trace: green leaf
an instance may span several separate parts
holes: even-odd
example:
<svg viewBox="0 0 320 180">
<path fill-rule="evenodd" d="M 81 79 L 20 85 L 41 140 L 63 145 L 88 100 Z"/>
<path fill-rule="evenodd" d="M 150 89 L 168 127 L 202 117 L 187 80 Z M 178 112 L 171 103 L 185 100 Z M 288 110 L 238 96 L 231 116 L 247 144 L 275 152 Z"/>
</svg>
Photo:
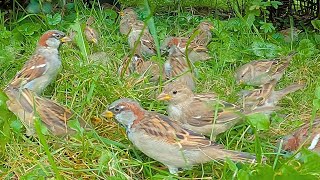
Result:
<svg viewBox="0 0 320 180">
<path fill-rule="evenodd" d="M 253 53 L 257 56 L 264 58 L 273 58 L 277 55 L 278 49 L 278 48 L 275 44 L 258 41 L 254 41 L 256 42 L 253 42 L 252 47 Z"/>
<path fill-rule="evenodd" d="M 320 86 L 319 86 L 317 87 L 316 87 L 315 91 L 315 95 L 317 99 L 320 99 Z"/>
<path fill-rule="evenodd" d="M 42 5 L 42 12 L 46 14 L 47 14 L 51 13 L 52 9 L 52 4 L 48 2 L 44 2 Z"/>
<path fill-rule="evenodd" d="M 282 2 L 276 1 L 271 1 L 270 3 L 272 4 L 270 5 L 276 9 L 278 9 L 278 6 L 284 4 Z"/>
<path fill-rule="evenodd" d="M 26 9 L 28 13 L 37 14 L 40 12 L 40 4 L 37 2 L 35 2 L 31 1 L 26 8 Z"/>
<path fill-rule="evenodd" d="M 17 119 L 13 121 L 10 123 L 10 126 L 14 132 L 19 133 L 22 131 L 23 127 L 23 125 L 19 119 Z"/>
<path fill-rule="evenodd" d="M 266 33 L 270 32 L 270 33 L 274 31 L 275 29 L 275 28 L 272 23 L 260 22 L 261 25 L 263 25 L 259 28 L 265 31 L 263 32 Z"/>
<path fill-rule="evenodd" d="M 253 24 L 255 20 L 255 15 L 251 13 L 249 14 L 248 15 L 246 21 L 248 26 L 251 27 Z"/>
<path fill-rule="evenodd" d="M 318 30 L 320 30 L 320 20 L 312 20 L 311 22 L 314 28 Z"/>
<path fill-rule="evenodd" d="M 21 34 L 29 36 L 33 35 L 34 33 L 39 31 L 41 27 L 40 25 L 33 23 L 26 23 L 21 25 L 16 29 L 21 33 Z"/>
<path fill-rule="evenodd" d="M 249 180 L 249 173 L 242 169 L 241 168 L 238 172 L 237 176 L 238 178 L 238 180 Z"/>
<path fill-rule="evenodd" d="M 226 162 L 228 165 L 231 171 L 235 172 L 239 169 L 238 168 L 235 163 L 228 158 L 227 158 Z"/>
<path fill-rule="evenodd" d="M 257 114 L 254 114 L 247 116 L 247 118 L 252 126 L 257 130 L 268 130 L 270 125 L 270 121 L 268 116 L 264 114 L 259 113 L 255 113 Z"/>
<path fill-rule="evenodd" d="M 55 13 L 53 17 L 51 14 L 48 14 L 46 15 L 48 24 L 51 25 L 56 25 L 60 23 L 62 19 L 62 18 L 60 14 L 56 13 L 56 15 Z"/>
</svg>

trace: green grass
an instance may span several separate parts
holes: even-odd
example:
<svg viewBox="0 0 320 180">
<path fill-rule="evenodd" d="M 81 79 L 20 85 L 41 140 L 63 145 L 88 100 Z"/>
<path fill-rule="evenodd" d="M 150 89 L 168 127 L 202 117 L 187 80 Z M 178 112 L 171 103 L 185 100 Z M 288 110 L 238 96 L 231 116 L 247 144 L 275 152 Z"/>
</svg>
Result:
<svg viewBox="0 0 320 180">
<path fill-rule="evenodd" d="M 136 76 L 122 77 L 115 75 L 123 57 L 129 53 L 126 37 L 120 35 L 118 28 L 119 23 L 115 16 L 115 12 L 108 10 L 86 9 L 80 4 L 76 4 L 75 11 L 66 11 L 61 22 L 54 26 L 48 24 L 45 15 L 36 15 L 30 16 L 21 11 L 6 15 L 14 17 L 14 21 L 1 21 L 0 28 L 0 72 L 1 76 L 0 87 L 3 88 L 20 69 L 33 52 L 37 41 L 41 33 L 51 28 L 58 29 L 67 32 L 72 28 L 76 30 L 82 28 L 87 18 L 92 15 L 97 19 L 93 25 L 100 33 L 101 38 L 98 46 L 89 44 L 80 36 L 74 44 L 64 44 L 60 49 L 63 67 L 56 81 L 49 86 L 44 93 L 45 97 L 51 98 L 72 109 L 85 120 L 92 123 L 94 130 L 85 132 L 80 129 L 76 135 L 65 138 L 59 138 L 47 135 L 38 139 L 24 136 L 24 131 L 18 119 L 12 116 L 0 114 L 0 137 L 6 140 L 0 151 L 0 179 L 10 179 L 17 176 L 23 179 L 54 178 L 58 172 L 65 179 L 171 179 L 178 178 L 169 174 L 163 165 L 146 156 L 134 147 L 126 137 L 125 130 L 113 120 L 103 119 L 99 122 L 100 115 L 110 103 L 122 97 L 129 97 L 139 100 L 145 109 L 152 110 L 165 113 L 165 104 L 154 99 L 161 90 L 158 85 L 145 81 L 141 83 L 137 82 Z M 320 157 L 309 153 L 305 153 L 304 163 L 298 161 L 291 157 L 287 159 L 283 155 L 274 151 L 278 139 L 297 128 L 304 122 L 309 122 L 313 107 L 312 102 L 316 97 L 314 93 L 319 81 L 320 68 L 319 59 L 319 35 L 307 29 L 299 35 L 298 40 L 287 44 L 276 31 L 266 34 L 259 29 L 258 23 L 249 24 L 246 16 L 223 20 L 210 17 L 204 17 L 185 11 L 174 10 L 178 11 L 176 16 L 172 16 L 168 13 L 155 14 L 153 18 L 155 30 L 160 41 L 168 35 L 185 35 L 191 32 L 202 19 L 210 19 L 214 24 L 213 39 L 209 46 L 210 52 L 213 58 L 209 61 L 196 63 L 198 76 L 196 92 L 216 92 L 222 99 L 235 103 L 237 102 L 237 93 L 244 88 L 251 88 L 236 85 L 233 75 L 235 68 L 251 60 L 288 54 L 292 50 L 297 50 L 299 54 L 295 57 L 278 86 L 280 88 L 295 82 L 304 81 L 307 85 L 305 89 L 289 95 L 280 102 L 281 108 L 276 114 L 267 130 L 256 130 L 247 123 L 239 125 L 217 138 L 218 142 L 225 145 L 229 149 L 244 151 L 266 156 L 268 159 L 265 165 L 234 164 L 230 162 L 212 162 L 197 166 L 180 174 L 182 178 L 195 178 L 240 179 L 265 177 L 265 179 L 276 178 L 288 178 L 297 177 L 315 179 L 320 177 L 319 169 L 311 165 Z M 94 61 L 87 57 L 96 52 L 105 52 L 106 56 L 98 60 Z M 140 17 L 147 18 L 146 13 L 142 10 L 138 10 Z M 165 62 L 165 56 L 157 61 Z"/>
</svg>

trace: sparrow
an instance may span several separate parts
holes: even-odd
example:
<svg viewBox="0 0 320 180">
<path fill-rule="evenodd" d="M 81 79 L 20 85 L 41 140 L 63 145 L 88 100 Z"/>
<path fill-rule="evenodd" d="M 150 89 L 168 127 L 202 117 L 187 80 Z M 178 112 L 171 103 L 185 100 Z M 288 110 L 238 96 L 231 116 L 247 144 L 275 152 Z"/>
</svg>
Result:
<svg viewBox="0 0 320 180">
<path fill-rule="evenodd" d="M 122 62 L 122 65 L 120 66 L 118 71 L 120 75 L 124 74 L 129 75 L 136 72 L 137 73 L 141 75 L 149 75 L 150 77 L 150 81 L 152 81 L 154 82 L 159 80 L 161 71 L 160 68 L 160 67 L 156 62 L 152 61 L 145 61 L 142 56 L 137 53 L 135 53 L 130 59 L 130 56 L 125 56 Z"/>
<path fill-rule="evenodd" d="M 75 118 L 75 115 L 68 109 L 57 103 L 52 100 L 39 96 L 32 91 L 28 89 L 24 89 L 6 88 L 5 92 L 9 99 L 6 103 L 9 110 L 13 112 L 21 121 L 27 130 L 26 134 L 29 136 L 33 136 L 35 133 L 34 121 L 38 116 L 44 124 L 53 135 L 60 136 L 74 133 L 75 131 L 71 129 L 67 126 L 67 122 L 72 118 Z M 80 118 L 80 123 L 84 128 L 85 122 Z"/>
<path fill-rule="evenodd" d="M 283 141 L 282 146 L 282 150 L 284 150 L 288 152 L 294 152 L 301 148 L 303 145 L 303 147 L 307 147 L 309 150 L 314 151 L 320 153 L 320 119 L 316 119 L 312 124 L 308 122 L 304 124 L 298 129 L 291 134 L 288 135 L 281 139 Z"/>
<path fill-rule="evenodd" d="M 211 30 L 214 29 L 213 24 L 211 22 L 207 21 L 204 21 L 200 23 L 195 30 L 191 33 L 190 38 L 193 34 L 198 33 L 192 41 L 192 43 L 197 44 L 195 45 L 206 47 L 208 45 L 212 38 Z"/>
<path fill-rule="evenodd" d="M 149 31 L 147 26 L 145 26 L 144 22 L 140 21 L 136 21 L 132 24 L 132 28 L 131 31 L 128 36 L 128 43 L 131 50 L 133 50 L 138 49 L 140 54 L 147 55 L 154 55 L 156 52 L 154 39 L 153 38 Z M 135 46 L 136 42 L 137 44 L 135 48 Z"/>
<path fill-rule="evenodd" d="M 71 39 L 62 32 L 57 30 L 49 30 L 41 36 L 34 54 L 24 65 L 21 71 L 20 70 L 7 86 L 6 88 L 11 88 L 22 89 L 26 88 L 31 90 L 37 94 L 41 94 L 44 90 L 56 76 L 61 66 L 61 62 L 59 54 L 58 49 L 61 44 L 65 42 L 71 41 Z"/>
<path fill-rule="evenodd" d="M 188 57 L 191 62 L 202 61 L 203 61 L 207 60 L 211 58 L 208 53 L 208 48 L 207 50 L 206 46 L 201 46 L 196 44 L 192 42 L 191 41 L 187 48 L 187 44 L 189 39 L 184 37 L 167 37 L 163 42 L 160 48 L 160 49 L 162 53 L 163 54 L 169 50 L 173 45 L 177 47 L 186 57 Z M 188 52 L 186 52 L 186 49 L 188 49 Z"/>
<path fill-rule="evenodd" d="M 86 23 L 86 25 L 84 31 L 85 36 L 88 41 L 89 42 L 97 44 L 98 42 L 99 35 L 98 35 L 97 31 L 93 28 L 91 26 L 94 21 L 94 19 L 91 15 L 91 17 L 89 17 Z"/>
<path fill-rule="evenodd" d="M 158 95 L 157 99 L 163 101 L 168 101 L 169 103 L 167 110 L 168 116 L 172 119 L 181 123 L 184 128 L 189 129 L 199 134 L 211 136 L 213 138 L 222 133 L 226 131 L 241 121 L 243 116 L 256 113 L 267 111 L 271 111 L 275 108 L 271 107 L 262 108 L 257 111 L 250 111 L 245 112 L 239 107 L 237 105 L 220 100 L 218 96 L 213 93 L 209 93 L 195 94 L 184 84 L 180 82 L 175 82 L 169 84 L 165 86 L 162 92 Z"/>
<path fill-rule="evenodd" d="M 280 33 L 281 34 L 284 36 L 284 40 L 285 42 L 289 42 L 296 41 L 298 39 L 298 35 L 303 31 L 295 27 L 291 28 L 289 28 L 281 30 Z"/>
<path fill-rule="evenodd" d="M 288 56 L 272 59 L 256 60 L 248 63 L 242 66 L 236 70 L 235 76 L 237 83 L 243 83 L 248 85 L 259 86 L 265 84 L 274 79 L 276 79 L 276 82 L 280 80 L 293 57 L 296 53 L 297 52 L 291 52 Z"/>
<path fill-rule="evenodd" d="M 131 30 L 132 26 L 132 24 L 136 22 L 138 19 L 137 15 L 133 9 L 131 8 L 127 8 L 120 12 L 121 19 L 120 22 L 120 33 L 124 35 L 128 35 Z"/>
<path fill-rule="evenodd" d="M 193 91 L 195 88 L 194 76 L 191 72 L 190 66 L 194 66 L 191 62 L 189 66 L 185 56 L 174 44 L 170 49 L 169 51 L 169 55 L 164 65 L 164 68 L 166 79 L 171 79 L 175 78 L 174 81 L 178 81 L 184 84 Z"/>
<path fill-rule="evenodd" d="M 180 168 L 186 169 L 191 167 L 194 165 L 216 160 L 224 160 L 228 158 L 234 161 L 243 162 L 255 162 L 255 156 L 248 153 L 229 150 L 224 149 L 222 145 L 216 143 L 199 134 L 183 128 L 178 122 L 173 121 L 167 116 L 154 112 L 143 109 L 137 101 L 127 98 L 123 98 L 112 103 L 106 111 L 101 114 L 108 118 L 114 117 L 118 122 L 126 128 L 128 139 L 141 151 L 148 156 L 166 165 L 172 174 L 176 174 Z"/>
<path fill-rule="evenodd" d="M 251 110 L 251 111 L 257 108 L 272 107 L 276 107 L 278 101 L 288 94 L 296 91 L 303 88 L 305 86 L 304 84 L 300 84 L 294 83 L 288 86 L 287 87 L 277 91 L 275 91 L 275 87 L 277 83 L 277 79 L 274 79 L 269 82 L 265 84 L 260 88 L 249 91 L 243 90 L 245 91 L 240 92 L 242 95 L 242 100 L 243 108 L 246 110 Z"/>
</svg>

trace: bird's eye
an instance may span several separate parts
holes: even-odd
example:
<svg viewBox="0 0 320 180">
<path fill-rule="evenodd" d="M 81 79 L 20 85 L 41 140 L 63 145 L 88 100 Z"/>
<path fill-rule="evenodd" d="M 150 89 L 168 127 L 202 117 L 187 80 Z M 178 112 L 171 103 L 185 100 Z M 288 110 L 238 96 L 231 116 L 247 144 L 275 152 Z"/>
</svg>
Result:
<svg viewBox="0 0 320 180">
<path fill-rule="evenodd" d="M 177 91 L 173 91 L 173 94 L 177 94 Z"/>
<path fill-rule="evenodd" d="M 115 112 L 120 112 L 120 108 L 116 107 L 114 109 Z"/>
</svg>

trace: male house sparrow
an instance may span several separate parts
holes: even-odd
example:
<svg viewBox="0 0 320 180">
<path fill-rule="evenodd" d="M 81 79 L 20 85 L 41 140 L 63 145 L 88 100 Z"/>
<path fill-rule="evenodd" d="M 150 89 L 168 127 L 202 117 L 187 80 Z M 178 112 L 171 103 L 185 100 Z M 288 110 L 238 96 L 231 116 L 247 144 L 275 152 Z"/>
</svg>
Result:
<svg viewBox="0 0 320 180">
<path fill-rule="evenodd" d="M 185 55 L 174 45 L 170 48 L 169 53 L 169 55 L 164 65 L 164 69 L 167 80 L 168 79 L 177 78 L 173 81 L 178 81 L 184 84 L 193 91 L 195 88 L 194 75 L 190 72 L 190 68 L 187 62 Z"/>
<path fill-rule="evenodd" d="M 67 121 L 75 116 L 69 109 L 68 109 L 49 99 L 41 97 L 36 94 L 28 89 L 20 89 L 22 90 L 11 88 L 7 88 L 5 92 L 9 99 L 7 102 L 7 106 L 9 110 L 13 112 L 19 118 L 26 128 L 27 130 L 26 134 L 29 136 L 34 135 L 35 131 L 34 124 L 35 117 L 39 117 L 46 126 L 51 133 L 58 136 L 69 134 L 75 132 L 67 126 Z M 80 119 L 80 123 L 84 126 L 84 121 Z"/>
<path fill-rule="evenodd" d="M 320 153 L 320 119 L 315 119 L 312 125 L 310 123 L 306 123 L 303 125 L 297 130 L 291 134 L 286 136 L 282 139 L 283 142 L 282 149 L 289 152 L 293 152 L 297 150 L 302 146 L 306 147 L 310 150 Z"/>
<path fill-rule="evenodd" d="M 239 83 L 243 83 L 248 85 L 259 86 L 260 86 L 267 83 L 275 78 L 278 82 L 283 75 L 285 70 L 288 66 L 293 57 L 296 53 L 297 52 L 291 52 L 288 56 L 282 57 L 281 58 L 260 60 L 252 61 L 244 65 L 237 69 L 235 75 L 238 84 Z"/>
<path fill-rule="evenodd" d="M 211 58 L 208 53 L 208 49 L 204 46 L 198 45 L 196 43 L 190 42 L 189 46 L 187 48 L 187 44 L 189 39 L 184 37 L 167 37 L 163 42 L 160 48 L 162 53 L 163 53 L 169 50 L 172 46 L 176 46 L 180 51 L 188 57 L 191 62 L 202 61 L 203 61 L 207 60 Z M 188 49 L 188 53 L 186 53 L 186 49 Z"/>
<path fill-rule="evenodd" d="M 241 118 L 245 115 L 262 112 L 268 110 L 272 110 L 273 108 L 258 109 L 260 111 L 243 112 L 240 108 L 235 105 L 221 100 L 214 94 L 206 93 L 208 94 L 194 94 L 188 87 L 183 84 L 179 82 L 174 82 L 166 86 L 161 94 L 156 98 L 159 100 L 166 100 L 170 102 L 167 108 L 167 112 L 170 118 L 177 121 L 181 122 L 183 127 L 204 135 L 209 135 L 213 137 L 226 131 L 232 127 L 236 124 L 240 122 Z"/>
<path fill-rule="evenodd" d="M 61 61 L 59 55 L 58 49 L 61 44 L 72 40 L 68 37 L 66 37 L 64 33 L 60 31 L 56 30 L 49 30 L 42 35 L 39 40 L 38 45 L 32 57 L 26 62 L 21 71 L 19 71 L 13 79 L 8 85 L 7 87 L 19 89 L 27 88 L 40 95 L 43 91 L 56 76 L 57 75 L 61 65 Z"/>
<path fill-rule="evenodd" d="M 124 35 L 128 35 L 131 30 L 132 26 L 132 24 L 138 20 L 137 14 L 135 12 L 132 8 L 127 8 L 120 12 L 121 17 L 120 24 L 120 33 Z"/>
<path fill-rule="evenodd" d="M 112 103 L 106 111 L 102 114 L 106 117 L 113 117 L 114 114 L 116 120 L 126 128 L 128 138 L 138 149 L 148 156 L 166 165 L 169 169 L 170 173 L 176 174 L 179 168 L 189 168 L 197 164 L 208 162 L 214 160 L 225 160 L 227 157 L 234 161 L 247 162 L 254 162 L 256 157 L 248 153 L 227 150 L 221 145 L 217 144 L 203 136 L 183 128 L 176 122 L 172 121 L 167 116 L 154 112 L 144 110 L 137 101 L 125 98 L 124 99 L 120 99 Z"/>
<path fill-rule="evenodd" d="M 277 91 L 274 90 L 277 83 L 277 79 L 274 79 L 269 82 L 263 85 L 262 86 L 261 88 L 252 90 L 250 91 L 242 91 L 242 99 L 243 107 L 245 110 L 249 110 L 251 111 L 258 108 L 271 107 L 276 107 L 278 101 L 288 94 L 296 91 L 304 87 L 306 85 L 302 84 L 299 84 L 295 83 L 288 86 L 287 87 Z"/>
<path fill-rule="evenodd" d="M 86 23 L 86 25 L 84 31 L 85 36 L 88 41 L 89 42 L 97 44 L 98 43 L 98 39 L 99 37 L 97 31 L 93 28 L 91 26 L 94 21 L 94 19 L 91 15 L 91 17 L 89 17 Z"/>
<path fill-rule="evenodd" d="M 148 29 L 148 27 L 145 27 L 144 22 L 140 21 L 136 21 L 132 24 L 132 28 L 131 31 L 128 36 L 128 43 L 130 47 L 131 51 L 135 49 L 135 45 L 137 42 L 137 47 L 136 47 L 140 52 L 138 53 L 145 55 L 153 55 L 156 53 L 155 44 L 154 40 Z"/>
<path fill-rule="evenodd" d="M 145 61 L 142 56 L 137 53 L 135 53 L 132 57 L 128 56 L 124 57 L 123 61 L 121 66 L 120 66 L 118 71 L 120 75 L 123 74 L 124 74 L 128 75 L 136 72 L 137 73 L 141 75 L 149 75 L 150 77 L 150 81 L 155 81 L 159 80 L 160 74 L 161 73 L 160 66 L 156 63 L 152 61 Z"/>
</svg>

